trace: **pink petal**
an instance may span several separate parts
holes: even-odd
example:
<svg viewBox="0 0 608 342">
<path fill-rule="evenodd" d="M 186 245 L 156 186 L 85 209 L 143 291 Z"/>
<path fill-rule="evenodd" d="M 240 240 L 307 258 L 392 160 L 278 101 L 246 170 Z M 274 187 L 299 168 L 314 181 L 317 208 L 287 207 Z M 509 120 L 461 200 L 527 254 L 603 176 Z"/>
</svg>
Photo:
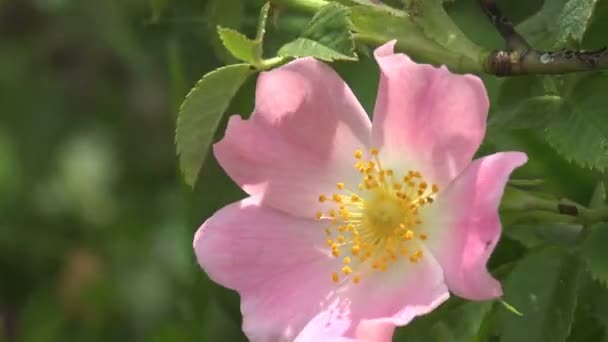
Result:
<svg viewBox="0 0 608 342">
<path fill-rule="evenodd" d="M 478 77 L 471 75 L 457 75 L 450 72 L 445 67 L 437 68 L 430 65 L 417 64 L 404 54 L 394 54 L 394 40 L 376 49 L 375 56 L 381 71 L 380 83 L 374 113 L 372 140 L 373 146 L 378 147 L 393 158 L 406 158 L 420 164 L 415 166 L 426 175 L 432 175 L 429 180 L 444 186 L 462 171 L 471 160 L 479 146 L 485 133 L 487 115 L 489 104 L 484 85 Z"/>
<path fill-rule="evenodd" d="M 317 199 L 320 194 L 334 191 L 336 182 L 357 184 L 358 177 L 354 165 L 353 153 L 357 149 L 365 149 L 369 144 L 371 133 L 371 124 L 367 115 L 349 88 L 329 66 L 310 58 L 304 58 L 260 75 L 257 85 L 255 110 L 250 120 L 243 120 L 236 115 L 231 118 L 224 138 L 214 146 L 215 156 L 229 175 L 234 180 L 250 195 L 260 197 L 264 204 L 297 216 L 312 217 L 319 209 Z"/>
<path fill-rule="evenodd" d="M 402 326 L 408 324 L 413 318 L 430 312 L 449 298 L 449 292 L 444 282 L 442 269 L 430 253 L 425 253 L 423 259 L 416 264 L 411 264 L 406 261 L 401 261 L 407 264 L 392 268 L 385 272 L 377 272 L 372 274 L 367 278 L 363 278 L 359 284 L 349 284 L 324 310 L 319 312 L 304 329 L 300 335 L 303 341 L 311 341 L 330 340 L 337 337 L 353 338 L 359 341 L 390 341 L 395 326 Z M 326 324 L 331 321 L 331 325 Z"/>
<path fill-rule="evenodd" d="M 212 280 L 228 288 L 236 290 L 241 295 L 241 309 L 243 316 L 243 330 L 251 341 L 279 341 L 292 340 L 321 308 L 326 298 L 337 286 L 331 280 L 331 274 L 340 267 L 339 260 L 331 257 L 325 245 L 324 230 L 319 221 L 296 219 L 275 210 L 261 207 L 251 198 L 239 202 L 234 203 L 223 208 L 206 221 L 196 233 L 194 241 L 194 248 L 199 263 Z"/>
<path fill-rule="evenodd" d="M 514 169 L 527 161 L 527 156 L 520 152 L 503 152 L 475 160 L 444 191 L 439 193 L 437 202 L 428 208 L 436 208 L 424 213 L 423 222 L 428 221 L 435 229 L 429 232 L 428 246 L 443 268 L 449 289 L 458 296 L 474 300 L 484 300 L 502 296 L 501 284 L 487 272 L 486 264 L 501 234 L 501 225 L 498 213 L 498 207 L 509 176 Z"/>
<path fill-rule="evenodd" d="M 286 340 L 311 341 L 347 338 L 363 341 L 386 341 L 392 333 L 392 327 L 409 323 L 414 317 L 431 311 L 449 297 L 440 266 L 429 252 L 416 264 L 407 263 L 401 267 L 396 267 L 386 272 L 377 272 L 362 279 L 360 284 L 345 283 L 337 285 L 331 281 L 331 273 L 341 268 L 341 260 L 331 257 L 325 242 L 323 226 L 319 221 L 293 218 L 278 211 L 259 206 L 255 199 L 249 198 L 223 208 L 205 222 L 195 235 L 194 248 L 199 263 L 213 281 L 237 291 L 241 296 L 241 310 L 243 314 L 243 330 L 251 341 L 281 341 Z"/>
</svg>

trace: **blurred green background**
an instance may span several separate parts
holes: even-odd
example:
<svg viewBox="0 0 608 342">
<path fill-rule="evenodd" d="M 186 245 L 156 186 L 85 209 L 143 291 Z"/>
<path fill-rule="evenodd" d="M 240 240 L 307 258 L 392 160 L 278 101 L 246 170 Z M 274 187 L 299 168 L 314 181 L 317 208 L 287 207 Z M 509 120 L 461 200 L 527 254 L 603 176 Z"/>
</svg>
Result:
<svg viewBox="0 0 608 342">
<path fill-rule="evenodd" d="M 143 0 L 0 0 L 0 341 L 188 341 L 243 340 L 236 295 L 209 282 L 196 263 L 191 247 L 193 234 L 205 218 L 224 205 L 243 196 L 210 157 L 204 166 L 195 192 L 184 185 L 180 179 L 173 141 L 176 111 L 188 90 L 205 72 L 231 61 L 214 35 L 217 22 L 250 34 L 255 31 L 257 15 L 263 1 Z M 548 187 L 558 194 L 585 201 L 593 185 L 592 174 L 567 164 L 532 134 L 495 134 L 483 152 L 513 148 L 526 149 L 535 159 L 522 174 L 548 176 Z M 372 110 L 377 84 L 377 66 L 363 54 L 361 63 L 336 63 L 336 68 L 352 86 L 367 110 Z M 462 1 L 450 10 L 456 21 L 480 44 L 500 46 L 499 38 L 489 27 L 473 1 Z M 272 51 L 295 35 L 308 17 L 292 15 L 282 17 L 269 28 L 266 51 Z M 251 79 L 240 92 L 231 107 L 230 113 L 250 113 L 255 82 Z M 541 1 L 533 1 L 513 12 L 517 21 L 537 9 Z M 503 80 L 485 79 L 493 98 L 498 97 L 498 87 Z"/>
</svg>

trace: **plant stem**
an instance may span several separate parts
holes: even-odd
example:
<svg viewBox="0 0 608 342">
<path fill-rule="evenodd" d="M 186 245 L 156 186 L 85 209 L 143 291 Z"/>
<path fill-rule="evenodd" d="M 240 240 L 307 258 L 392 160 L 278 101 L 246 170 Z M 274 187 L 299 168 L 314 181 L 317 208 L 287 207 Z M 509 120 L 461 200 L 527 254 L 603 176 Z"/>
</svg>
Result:
<svg viewBox="0 0 608 342">
<path fill-rule="evenodd" d="M 495 50 L 489 55 L 484 64 L 485 72 L 499 76 L 521 75 L 528 74 L 559 74 L 603 69 L 608 68 L 608 49 L 604 48 L 593 50 L 575 50 L 541 51 L 533 49 L 523 37 L 517 33 L 509 19 L 503 15 L 494 0 L 479 0 L 480 6 L 501 35 L 507 46 L 507 50 Z"/>
</svg>

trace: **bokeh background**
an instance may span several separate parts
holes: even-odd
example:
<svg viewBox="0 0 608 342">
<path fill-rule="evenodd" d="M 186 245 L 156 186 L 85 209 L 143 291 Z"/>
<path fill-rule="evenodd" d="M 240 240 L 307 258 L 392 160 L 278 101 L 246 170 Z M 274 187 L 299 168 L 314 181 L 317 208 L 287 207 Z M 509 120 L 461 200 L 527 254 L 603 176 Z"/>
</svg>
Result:
<svg viewBox="0 0 608 342">
<path fill-rule="evenodd" d="M 237 295 L 209 282 L 196 263 L 191 247 L 193 234 L 203 220 L 220 207 L 243 196 L 210 157 L 205 165 L 195 191 L 182 184 L 173 143 L 176 112 L 186 92 L 204 73 L 232 61 L 216 39 L 215 27 L 218 23 L 250 33 L 255 32 L 257 13 L 263 1 L 227 0 L 0 0 L 0 341 L 242 341 Z M 566 163 L 534 134 L 495 131 L 483 151 L 519 148 L 536 157 L 520 174 L 531 177 L 543 175 L 553 193 L 586 202 L 592 188 L 592 174 Z M 336 63 L 336 68 L 349 82 L 366 108 L 372 109 L 378 76 L 375 64 L 363 53 L 360 63 Z M 463 0 L 448 6 L 459 24 L 480 44 L 500 48 L 501 43 L 472 0 Z M 307 16 L 287 14 L 275 19 L 269 30 L 265 51 L 272 51 L 298 33 Z M 248 114 L 253 106 L 254 81 L 248 82 L 231 105 L 230 112 Z M 540 7 L 541 0 L 517 4 L 501 2 L 516 22 L 522 20 Z M 502 80 L 485 78 L 493 101 L 499 101 L 493 90 Z M 525 78 L 512 86 L 525 96 Z M 518 248 L 506 238 L 505 256 Z"/>
</svg>

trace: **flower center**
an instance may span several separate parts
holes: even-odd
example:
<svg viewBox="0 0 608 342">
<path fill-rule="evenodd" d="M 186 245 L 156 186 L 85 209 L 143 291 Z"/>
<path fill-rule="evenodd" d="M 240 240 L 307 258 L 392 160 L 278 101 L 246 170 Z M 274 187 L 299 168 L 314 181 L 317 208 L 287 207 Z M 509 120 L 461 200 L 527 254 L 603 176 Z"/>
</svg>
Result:
<svg viewBox="0 0 608 342">
<path fill-rule="evenodd" d="M 350 278 L 355 283 L 359 283 L 361 278 L 375 271 L 385 271 L 393 264 L 406 260 L 416 264 L 423 256 L 421 241 L 427 240 L 427 234 L 422 231 L 419 210 L 427 204 L 432 203 L 439 190 L 436 184 L 429 186 L 420 172 L 412 170 L 399 176 L 392 169 L 384 169 L 379 159 L 377 149 L 369 149 L 370 158 L 366 161 L 362 151 L 356 150 L 354 156 L 357 161 L 354 166 L 361 174 L 362 180 L 356 189 L 347 189 L 342 181 L 337 183 L 337 192 L 330 195 L 321 194 L 318 199 L 321 203 L 330 203 L 333 207 L 325 213 L 317 212 L 316 219 L 332 222 L 325 230 L 327 237 L 327 245 L 331 247 L 333 256 L 342 260 L 342 270 L 333 272 L 331 277 L 334 282 L 340 282 L 341 277 Z"/>
</svg>

